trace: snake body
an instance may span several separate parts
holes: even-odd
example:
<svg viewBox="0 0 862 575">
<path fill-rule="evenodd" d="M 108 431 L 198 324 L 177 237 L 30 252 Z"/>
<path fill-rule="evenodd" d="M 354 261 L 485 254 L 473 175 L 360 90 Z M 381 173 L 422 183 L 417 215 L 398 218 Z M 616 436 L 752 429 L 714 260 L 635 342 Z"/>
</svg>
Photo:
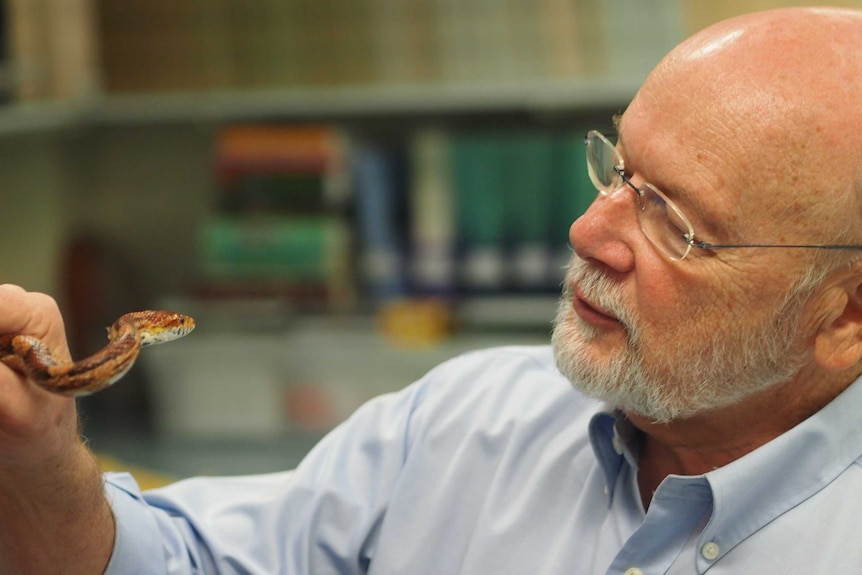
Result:
<svg viewBox="0 0 862 575">
<path fill-rule="evenodd" d="M 170 341 L 185 336 L 194 329 L 195 323 L 191 317 L 176 313 L 161 311 L 140 311 L 125 314 L 118 318 L 108 330 L 109 344 L 89 357 L 76 362 L 58 361 L 42 341 L 32 336 L 17 334 L 0 335 L 0 361 L 48 391 L 69 396 L 82 396 L 91 394 L 106 388 L 122 377 L 131 368 L 139 353 L 141 347 Z"/>
</svg>

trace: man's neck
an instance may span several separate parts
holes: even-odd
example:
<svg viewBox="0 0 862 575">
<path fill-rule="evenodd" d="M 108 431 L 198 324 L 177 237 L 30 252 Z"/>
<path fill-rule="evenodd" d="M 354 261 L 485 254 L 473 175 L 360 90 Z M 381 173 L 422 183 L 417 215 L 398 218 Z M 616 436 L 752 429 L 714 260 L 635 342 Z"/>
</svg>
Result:
<svg viewBox="0 0 862 575">
<path fill-rule="evenodd" d="M 647 509 L 655 490 L 667 475 L 700 475 L 731 463 L 789 430 L 818 411 L 838 395 L 855 379 L 828 377 L 821 373 L 819 377 L 798 377 L 790 382 L 776 386 L 730 406 L 666 423 L 657 423 L 635 413 L 625 413 L 633 424 L 644 433 L 639 459 L 638 482 L 643 504 Z"/>
</svg>

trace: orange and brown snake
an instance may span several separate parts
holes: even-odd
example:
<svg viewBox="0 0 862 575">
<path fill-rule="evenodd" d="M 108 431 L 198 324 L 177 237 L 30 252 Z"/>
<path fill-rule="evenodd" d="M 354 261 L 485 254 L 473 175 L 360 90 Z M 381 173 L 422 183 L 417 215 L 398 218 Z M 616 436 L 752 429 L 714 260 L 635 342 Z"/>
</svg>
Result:
<svg viewBox="0 0 862 575">
<path fill-rule="evenodd" d="M 17 334 L 0 335 L 0 361 L 48 391 L 69 396 L 79 396 L 88 395 L 106 388 L 118 380 L 130 369 L 137 357 L 141 347 L 166 342 L 185 336 L 195 328 L 194 318 L 177 313 L 161 311 L 141 311 L 123 314 L 108 330 L 108 345 L 89 357 L 76 362 L 56 360 L 45 344 L 35 337 Z"/>
</svg>

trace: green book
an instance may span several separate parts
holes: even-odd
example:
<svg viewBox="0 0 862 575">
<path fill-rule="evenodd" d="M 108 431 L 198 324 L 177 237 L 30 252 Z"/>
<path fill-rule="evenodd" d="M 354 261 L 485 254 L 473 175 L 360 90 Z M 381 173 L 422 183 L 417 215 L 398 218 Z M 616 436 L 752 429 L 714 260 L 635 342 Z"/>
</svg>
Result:
<svg viewBox="0 0 862 575">
<path fill-rule="evenodd" d="M 502 195 L 506 212 L 506 242 L 511 255 L 507 269 L 510 286 L 517 290 L 543 290 L 551 285 L 551 245 L 554 195 L 555 143 L 551 134 L 545 131 L 534 130 L 523 132 L 507 137 L 504 144 L 503 179 Z"/>
<path fill-rule="evenodd" d="M 504 268 L 503 247 L 506 211 L 503 193 L 504 183 L 503 162 L 504 158 L 502 140 L 495 134 L 469 134 L 456 137 L 453 146 L 452 166 L 455 195 L 456 233 L 458 240 L 459 264 L 459 286 L 466 291 L 498 291 L 504 286 Z"/>
<path fill-rule="evenodd" d="M 272 280 L 319 283 L 328 283 L 340 271 L 342 262 L 347 252 L 347 235 L 343 223 L 334 217 L 279 218 L 275 217 L 241 217 L 233 218 L 221 216 L 213 218 L 203 224 L 198 232 L 198 262 L 201 273 L 205 278 L 239 280 Z"/>
</svg>

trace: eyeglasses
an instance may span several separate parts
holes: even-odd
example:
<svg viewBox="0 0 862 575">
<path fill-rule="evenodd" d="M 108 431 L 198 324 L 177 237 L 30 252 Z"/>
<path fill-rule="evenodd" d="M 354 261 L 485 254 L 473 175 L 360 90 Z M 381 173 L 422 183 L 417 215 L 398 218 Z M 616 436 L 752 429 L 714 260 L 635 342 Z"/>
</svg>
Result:
<svg viewBox="0 0 862 575">
<path fill-rule="evenodd" d="M 782 244 L 713 244 L 695 239 L 694 229 L 686 216 L 666 195 L 653 185 L 645 182 L 641 187 L 637 187 L 625 174 L 624 160 L 615 147 L 606 137 L 594 129 L 585 136 L 587 164 L 590 179 L 601 195 L 606 196 L 610 195 L 626 184 L 635 194 L 638 208 L 637 214 L 640 226 L 646 238 L 661 252 L 673 261 L 683 260 L 693 248 L 713 250 L 720 249 L 753 248 L 799 248 L 837 250 L 862 250 L 862 245 L 804 245 Z"/>
</svg>

